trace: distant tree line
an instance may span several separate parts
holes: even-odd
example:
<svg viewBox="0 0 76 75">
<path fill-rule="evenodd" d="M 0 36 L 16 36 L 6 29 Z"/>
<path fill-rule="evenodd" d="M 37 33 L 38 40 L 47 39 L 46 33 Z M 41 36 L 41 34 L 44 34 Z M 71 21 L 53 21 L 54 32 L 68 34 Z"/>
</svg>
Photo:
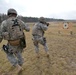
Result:
<svg viewBox="0 0 76 75">
<path fill-rule="evenodd" d="M 38 22 L 38 19 L 40 18 L 34 17 L 27 17 L 19 16 L 17 17 L 21 19 L 25 22 Z M 54 21 L 65 21 L 63 19 L 59 19 L 49 18 L 45 18 L 47 22 Z M 6 14 L 0 14 L 0 23 L 4 20 L 8 18 Z"/>
<path fill-rule="evenodd" d="M 5 14 L 0 14 L 0 24 L 3 20 L 7 19 L 7 15 Z"/>
</svg>

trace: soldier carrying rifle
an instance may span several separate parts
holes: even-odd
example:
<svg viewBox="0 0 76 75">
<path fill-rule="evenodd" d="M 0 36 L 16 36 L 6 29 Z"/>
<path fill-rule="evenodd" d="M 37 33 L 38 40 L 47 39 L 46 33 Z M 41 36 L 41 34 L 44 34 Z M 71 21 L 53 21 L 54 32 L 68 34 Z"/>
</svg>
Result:
<svg viewBox="0 0 76 75">
<path fill-rule="evenodd" d="M 33 41 L 35 48 L 36 54 L 37 52 L 37 56 L 39 59 L 39 44 L 38 46 L 39 43 L 43 45 L 46 53 L 48 58 L 49 56 L 48 49 L 46 41 L 46 38 L 44 36 L 45 31 L 48 29 L 49 23 L 46 22 L 44 17 L 40 17 L 39 20 L 39 22 L 35 24 L 32 30 Z"/>
</svg>

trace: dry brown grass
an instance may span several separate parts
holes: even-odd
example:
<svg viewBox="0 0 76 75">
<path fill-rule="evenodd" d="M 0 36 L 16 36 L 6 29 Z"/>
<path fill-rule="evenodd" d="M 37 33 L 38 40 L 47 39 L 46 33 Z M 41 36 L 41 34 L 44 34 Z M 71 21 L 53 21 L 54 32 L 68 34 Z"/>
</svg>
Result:
<svg viewBox="0 0 76 75">
<path fill-rule="evenodd" d="M 2 51 L 0 51 L 0 75 L 76 75 L 76 35 L 75 37 L 76 32 L 76 28 L 74 26 L 73 29 L 74 34 L 72 35 L 71 36 L 68 32 L 68 36 L 67 34 L 58 34 L 58 30 L 59 30 L 57 26 L 54 26 L 51 25 L 51 22 L 49 28 L 47 31 L 45 35 L 47 39 L 47 43 L 49 48 L 50 57 L 48 58 L 46 57 L 45 52 L 42 46 L 40 44 L 40 57 L 38 60 L 36 57 L 36 53 L 35 53 L 33 44 L 32 39 L 31 31 L 28 33 L 25 32 L 26 36 L 27 47 L 26 48 L 24 52 L 23 51 L 24 62 L 23 66 L 24 70 L 22 72 L 14 74 L 16 71 L 15 69 L 15 72 L 13 68 L 11 68 L 11 64 L 9 62 L 6 57 L 6 54 Z M 8 42 L 4 41 L 0 44 L 0 48 L 1 47 L 3 43 L 7 43 Z M 56 24 L 57 25 L 57 23 L 54 23 L 54 25 Z M 32 25 L 31 28 L 32 30 Z M 11 73 L 13 74 L 10 74 Z"/>
</svg>

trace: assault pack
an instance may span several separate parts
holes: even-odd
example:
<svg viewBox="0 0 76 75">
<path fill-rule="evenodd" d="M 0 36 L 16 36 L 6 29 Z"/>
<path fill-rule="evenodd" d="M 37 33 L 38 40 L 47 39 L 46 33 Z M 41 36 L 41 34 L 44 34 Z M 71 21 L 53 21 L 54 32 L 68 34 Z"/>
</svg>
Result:
<svg viewBox="0 0 76 75">
<path fill-rule="evenodd" d="M 12 45 L 21 45 L 21 48 L 23 45 L 23 48 L 26 47 L 26 43 L 24 34 L 23 29 L 20 23 L 19 24 L 19 20 L 16 18 L 10 21 L 7 20 L 7 25 L 6 32 L 3 33 L 3 36 L 6 41 L 7 39 L 9 44 L 10 43 Z"/>
</svg>

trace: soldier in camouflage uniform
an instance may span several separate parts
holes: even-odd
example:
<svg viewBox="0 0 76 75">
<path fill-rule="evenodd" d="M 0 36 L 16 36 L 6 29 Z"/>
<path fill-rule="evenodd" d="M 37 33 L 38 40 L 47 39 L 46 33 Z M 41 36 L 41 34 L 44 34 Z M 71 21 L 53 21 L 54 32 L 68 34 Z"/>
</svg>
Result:
<svg viewBox="0 0 76 75">
<path fill-rule="evenodd" d="M 14 9 L 9 9 L 7 13 L 8 19 L 3 21 L 0 28 L 0 41 L 1 43 L 2 39 L 4 39 L 8 41 L 8 42 L 7 46 L 3 46 L 4 49 L 5 47 L 5 51 L 7 49 L 7 51 L 4 52 L 6 52 L 7 56 L 8 59 L 13 66 L 17 67 L 18 72 L 19 71 L 22 70 L 23 61 L 22 54 L 23 48 L 21 44 L 20 45 L 21 41 L 21 38 L 25 37 L 24 36 L 23 30 L 29 31 L 30 29 L 27 24 L 26 24 L 21 20 L 17 18 L 17 11 Z"/>
<path fill-rule="evenodd" d="M 40 17 L 39 20 L 39 22 L 35 24 L 32 30 L 33 40 L 33 41 L 37 55 L 38 59 L 39 57 L 39 44 L 38 46 L 39 43 L 43 45 L 46 53 L 47 55 L 47 57 L 49 57 L 48 48 L 46 42 L 46 38 L 44 36 L 45 31 L 49 28 L 48 27 L 49 23 L 46 23 L 45 19 L 43 18 L 45 17 Z"/>
</svg>

